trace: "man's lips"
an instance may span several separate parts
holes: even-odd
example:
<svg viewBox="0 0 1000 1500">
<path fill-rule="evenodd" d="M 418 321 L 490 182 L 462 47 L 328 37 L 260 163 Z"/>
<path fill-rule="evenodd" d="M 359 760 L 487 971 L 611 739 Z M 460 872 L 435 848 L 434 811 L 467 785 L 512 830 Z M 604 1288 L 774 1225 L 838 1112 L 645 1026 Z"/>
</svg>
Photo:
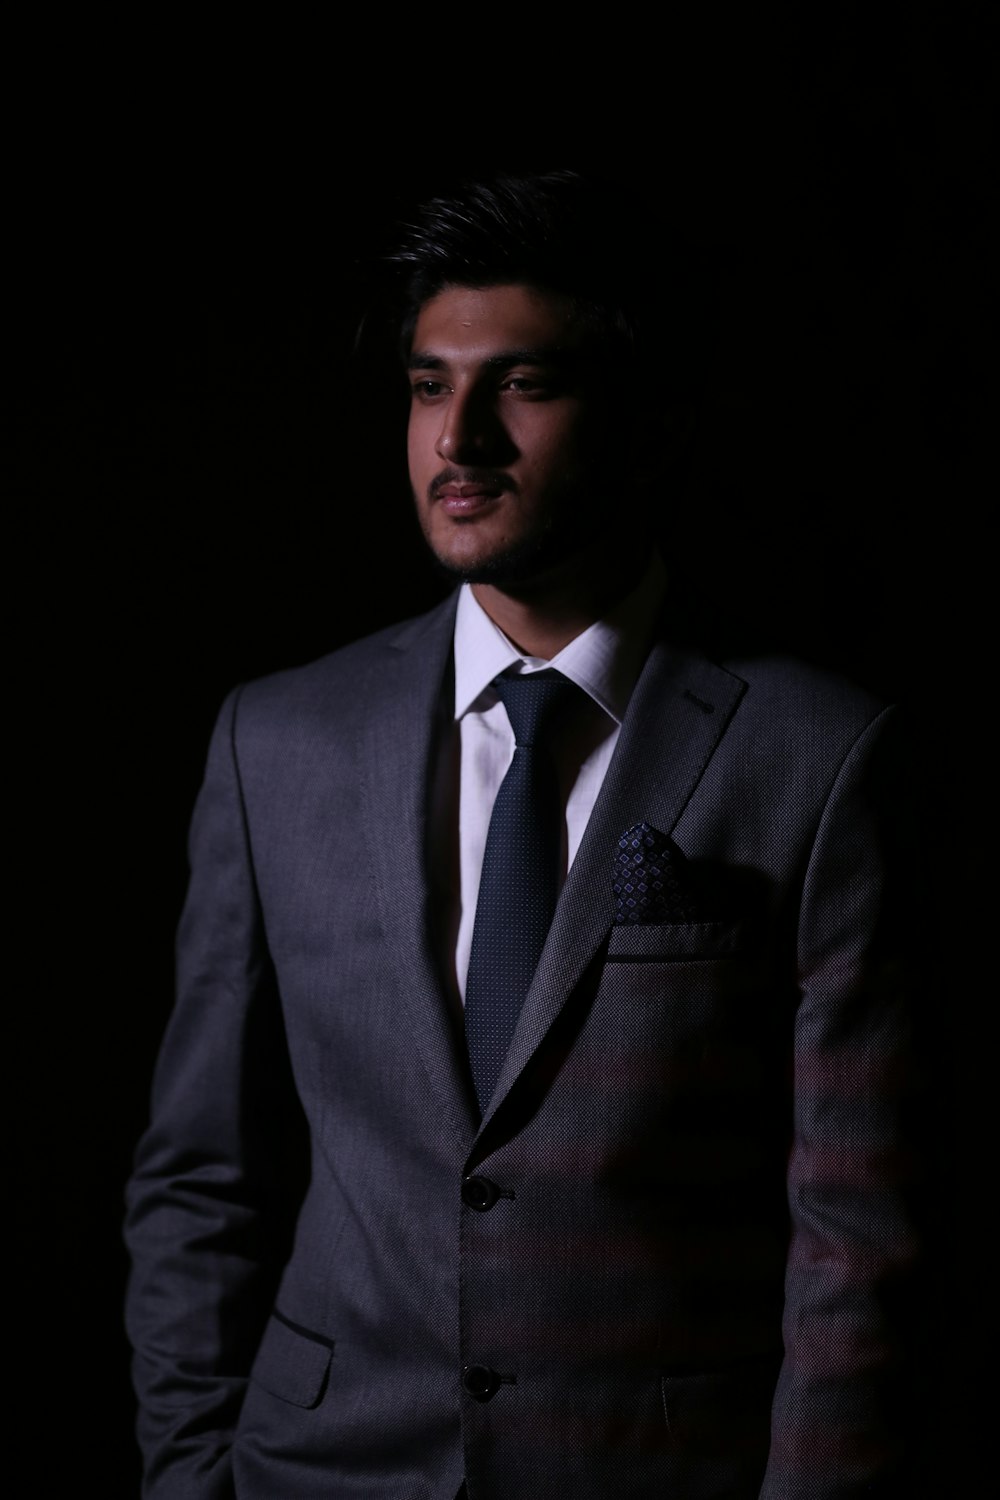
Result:
<svg viewBox="0 0 1000 1500">
<path fill-rule="evenodd" d="M 506 491 L 512 488 L 510 480 L 500 473 L 458 477 L 440 475 L 429 486 L 429 497 L 432 502 L 437 502 L 447 514 L 455 516 L 468 516 L 488 507 Z"/>
<path fill-rule="evenodd" d="M 473 510 L 498 497 L 502 490 L 497 486 L 486 484 L 445 484 L 444 489 L 438 489 L 438 502 L 452 514 L 461 514 L 465 511 Z"/>
<path fill-rule="evenodd" d="M 456 498 L 463 499 L 481 495 L 492 496 L 501 493 L 501 486 L 481 483 L 472 483 L 468 484 L 447 484 L 439 489 L 437 493 L 439 498 Z"/>
</svg>

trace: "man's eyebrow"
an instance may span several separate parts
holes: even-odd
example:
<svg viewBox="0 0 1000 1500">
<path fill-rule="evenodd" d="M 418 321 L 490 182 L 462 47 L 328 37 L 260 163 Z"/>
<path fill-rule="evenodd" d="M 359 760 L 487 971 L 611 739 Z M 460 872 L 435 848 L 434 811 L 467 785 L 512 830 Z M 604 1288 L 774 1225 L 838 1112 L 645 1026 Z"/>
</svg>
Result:
<svg viewBox="0 0 1000 1500">
<path fill-rule="evenodd" d="M 568 368 L 578 363 L 581 357 L 579 351 L 552 346 L 507 350 L 487 357 L 482 363 L 488 367 L 501 370 L 523 365 Z M 431 352 L 416 351 L 408 358 L 407 367 L 412 370 L 437 370 L 445 367 L 449 361 Z"/>
</svg>

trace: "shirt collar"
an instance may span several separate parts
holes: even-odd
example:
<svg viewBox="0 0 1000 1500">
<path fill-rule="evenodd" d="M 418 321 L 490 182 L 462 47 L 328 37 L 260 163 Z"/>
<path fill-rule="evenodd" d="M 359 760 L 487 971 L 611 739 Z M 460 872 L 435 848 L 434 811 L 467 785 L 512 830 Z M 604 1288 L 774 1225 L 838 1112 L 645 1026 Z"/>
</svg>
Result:
<svg viewBox="0 0 1000 1500">
<path fill-rule="evenodd" d="M 640 583 L 607 614 L 568 643 L 550 662 L 526 656 L 517 649 L 480 606 L 467 583 L 460 590 L 454 634 L 455 690 L 455 719 L 459 719 L 477 704 L 496 676 L 511 668 L 530 672 L 552 667 L 577 684 L 616 722 L 620 724 L 647 651 L 653 624 L 666 590 L 666 571 L 658 553 L 654 553 Z"/>
</svg>

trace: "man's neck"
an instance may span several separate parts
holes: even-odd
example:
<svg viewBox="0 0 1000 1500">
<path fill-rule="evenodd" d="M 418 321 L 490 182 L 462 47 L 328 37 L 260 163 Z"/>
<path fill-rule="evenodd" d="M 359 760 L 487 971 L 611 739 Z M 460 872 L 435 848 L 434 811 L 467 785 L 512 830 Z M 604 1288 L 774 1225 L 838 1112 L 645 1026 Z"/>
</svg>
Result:
<svg viewBox="0 0 1000 1500">
<path fill-rule="evenodd" d="M 630 550 L 628 554 L 598 553 L 574 561 L 574 565 L 515 588 L 474 582 L 471 589 L 479 605 L 513 644 L 526 655 L 548 661 L 597 620 L 603 618 L 613 606 L 633 588 L 646 567 L 649 554 Z"/>
</svg>

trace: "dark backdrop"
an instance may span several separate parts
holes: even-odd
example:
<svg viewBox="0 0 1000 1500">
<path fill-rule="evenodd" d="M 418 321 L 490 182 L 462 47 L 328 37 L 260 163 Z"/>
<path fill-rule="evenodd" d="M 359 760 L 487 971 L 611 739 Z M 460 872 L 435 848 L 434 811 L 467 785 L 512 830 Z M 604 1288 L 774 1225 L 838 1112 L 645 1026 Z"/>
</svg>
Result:
<svg viewBox="0 0 1000 1500">
<path fill-rule="evenodd" d="M 214 715 L 226 690 L 241 679 L 308 659 L 443 597 L 409 515 L 397 373 L 353 342 L 368 296 L 365 268 L 412 194 L 456 169 L 507 162 L 612 167 L 683 233 L 715 285 L 717 316 L 702 413 L 684 457 L 664 475 L 663 534 L 668 561 L 695 579 L 747 644 L 790 649 L 837 666 L 909 706 L 916 732 L 928 879 L 956 901 L 942 811 L 963 771 L 954 728 L 969 707 L 960 664 L 973 630 L 963 608 L 985 478 L 973 457 L 988 405 L 982 309 L 990 238 L 985 75 L 977 30 L 937 21 L 888 40 L 860 30 L 800 48 L 794 71 L 703 73 L 698 84 L 618 113 L 614 130 L 511 131 L 449 117 L 450 100 L 415 104 L 378 137 L 351 111 L 303 134 L 271 130 L 276 113 L 198 116 L 143 106 L 141 78 L 127 96 L 46 94 L 11 163 L 17 269 L 8 283 L 16 470 L 8 531 L 10 799 L 20 843 L 9 948 L 14 1180 L 9 1203 L 22 1266 L 11 1289 L 22 1395 L 13 1436 L 59 1494 L 92 1477 L 103 1497 L 138 1493 L 121 1298 L 120 1199 L 171 994 L 172 937 L 184 888 L 186 828 Z M 940 1126 L 951 1173 L 968 1172 L 987 1075 L 967 1043 L 976 979 L 953 953 L 941 971 Z M 978 1226 L 958 1193 L 941 1206 L 943 1371 L 965 1356 L 979 1317 Z M 978 1431 L 964 1392 L 942 1380 L 942 1451 L 973 1453 Z"/>
</svg>

